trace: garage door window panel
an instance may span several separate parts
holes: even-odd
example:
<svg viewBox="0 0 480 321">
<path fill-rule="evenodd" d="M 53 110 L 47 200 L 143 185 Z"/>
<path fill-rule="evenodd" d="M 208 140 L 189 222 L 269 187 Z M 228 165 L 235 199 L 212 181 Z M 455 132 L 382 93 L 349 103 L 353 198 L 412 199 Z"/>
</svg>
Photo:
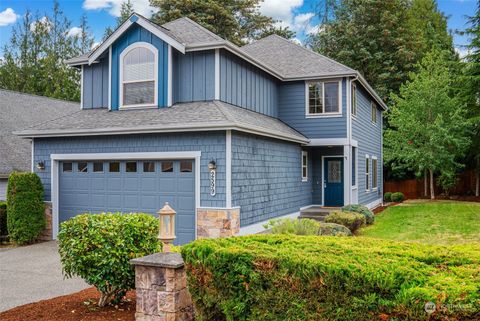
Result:
<svg viewBox="0 0 480 321">
<path fill-rule="evenodd" d="M 88 163 L 86 162 L 78 162 L 77 165 L 78 172 L 83 173 L 87 173 L 88 171 Z"/>
<path fill-rule="evenodd" d="M 191 173 L 193 170 L 193 166 L 191 161 L 181 161 L 180 164 L 180 172 L 183 173 Z"/>
<path fill-rule="evenodd" d="M 137 171 L 137 162 L 126 162 L 126 172 L 129 173 L 136 173 Z"/>
<path fill-rule="evenodd" d="M 63 172 L 67 172 L 71 173 L 73 170 L 73 164 L 70 162 L 64 162 L 62 165 Z"/>
<path fill-rule="evenodd" d="M 96 173 L 103 173 L 103 166 L 104 166 L 103 162 L 94 162 L 93 165 L 93 172 Z"/>
<path fill-rule="evenodd" d="M 153 162 L 143 162 L 143 172 L 148 173 L 156 172 L 155 171 L 155 163 Z"/>
<path fill-rule="evenodd" d="M 173 172 L 173 162 L 169 161 L 166 161 L 161 163 L 161 170 L 163 173 L 168 172 Z"/>
<path fill-rule="evenodd" d="M 120 172 L 120 163 L 118 162 L 110 162 L 109 165 L 109 172 L 112 173 L 116 173 Z"/>
</svg>

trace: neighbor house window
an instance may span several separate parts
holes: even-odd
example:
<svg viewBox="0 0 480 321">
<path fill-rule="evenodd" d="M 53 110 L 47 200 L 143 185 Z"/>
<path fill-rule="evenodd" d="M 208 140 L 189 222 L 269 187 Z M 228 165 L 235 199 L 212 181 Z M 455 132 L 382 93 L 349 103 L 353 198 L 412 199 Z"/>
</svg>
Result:
<svg viewBox="0 0 480 321">
<path fill-rule="evenodd" d="M 304 181 L 304 182 L 308 180 L 308 152 L 304 151 L 302 151 L 302 181 Z"/>
<path fill-rule="evenodd" d="M 357 114 L 357 97 L 356 88 L 356 84 L 352 84 L 352 99 L 351 112 L 352 116 L 356 116 Z"/>
<path fill-rule="evenodd" d="M 356 147 L 352 147 L 352 186 L 356 186 Z"/>
<path fill-rule="evenodd" d="M 124 50 L 120 57 L 121 64 L 120 69 L 120 77 L 121 107 L 132 107 L 153 106 L 157 104 L 156 90 L 157 84 L 157 49 L 150 44 L 146 43 L 135 43 Z"/>
<path fill-rule="evenodd" d="M 372 189 L 375 190 L 378 188 L 378 176 L 377 159 L 376 157 L 372 157 Z"/>
<path fill-rule="evenodd" d="M 373 102 L 371 102 L 371 119 L 372 123 L 376 123 L 377 121 L 377 108 L 375 103 Z"/>
<path fill-rule="evenodd" d="M 365 187 L 366 191 L 369 191 L 370 189 L 370 160 L 368 155 L 366 155 L 365 162 Z"/>
<path fill-rule="evenodd" d="M 331 82 L 311 82 L 307 83 L 307 115 L 317 115 L 322 116 L 320 115 L 336 114 L 340 113 L 340 81 L 333 81 Z"/>
</svg>

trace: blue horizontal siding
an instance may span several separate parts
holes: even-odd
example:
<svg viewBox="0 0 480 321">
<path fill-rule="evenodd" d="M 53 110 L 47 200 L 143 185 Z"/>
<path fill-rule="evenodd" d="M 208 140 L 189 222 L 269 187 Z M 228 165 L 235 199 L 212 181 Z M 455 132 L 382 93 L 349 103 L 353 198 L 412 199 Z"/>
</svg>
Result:
<svg viewBox="0 0 480 321">
<path fill-rule="evenodd" d="M 245 226 L 283 215 L 298 212 L 300 208 L 310 204 L 312 199 L 311 186 L 310 182 L 302 182 L 301 171 L 301 161 L 302 149 L 299 144 L 236 132 L 232 132 L 232 200 L 233 206 L 241 206 L 241 226 Z"/>
<path fill-rule="evenodd" d="M 100 59 L 99 63 L 95 63 L 91 65 L 83 65 L 83 95 L 82 100 L 84 109 L 99 108 L 108 107 L 108 77 L 109 67 L 108 56 L 107 56 Z"/>
<path fill-rule="evenodd" d="M 278 115 L 280 119 L 304 135 L 309 138 L 347 138 L 346 105 L 346 79 L 342 80 L 342 117 L 306 118 L 306 108 L 305 85 L 305 81 L 288 82 L 282 83 L 279 87 L 279 91 L 278 106 L 279 110 Z"/>
<path fill-rule="evenodd" d="M 51 167 L 50 154 L 87 153 L 118 153 L 141 152 L 202 151 L 200 168 L 201 188 L 200 195 L 201 207 L 225 207 L 225 201 L 225 132 L 206 132 L 201 133 L 152 134 L 138 135 L 107 136 L 89 137 L 49 138 L 36 138 L 34 142 L 34 163 L 41 161 L 45 163 L 45 170 L 34 169 L 40 177 L 45 189 L 45 200 L 51 200 Z M 216 190 L 216 196 L 210 196 L 210 186 L 208 164 L 212 159 L 217 163 Z"/>
</svg>

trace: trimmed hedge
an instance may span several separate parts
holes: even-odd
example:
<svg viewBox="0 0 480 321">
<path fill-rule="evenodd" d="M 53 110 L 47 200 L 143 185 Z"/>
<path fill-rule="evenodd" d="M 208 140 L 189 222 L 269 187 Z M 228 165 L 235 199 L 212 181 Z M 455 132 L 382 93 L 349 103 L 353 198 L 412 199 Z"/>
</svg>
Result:
<svg viewBox="0 0 480 321">
<path fill-rule="evenodd" d="M 480 298 L 480 245 L 468 245 L 447 247 L 397 242 L 366 238 L 349 238 L 283 235 L 255 235 L 243 237 L 198 240 L 182 247 L 182 255 L 185 260 L 189 287 L 196 309 L 196 320 L 341 320 L 346 321 L 391 320 L 478 320 L 480 316 L 479 308 Z M 431 301 L 437 303 L 437 310 L 432 314 L 427 314 L 424 309 L 425 303 Z"/>
<path fill-rule="evenodd" d="M 272 234 L 284 234 L 307 235 L 317 235 L 340 236 L 351 236 L 352 234 L 350 230 L 345 226 L 333 223 L 325 223 L 316 221 L 312 219 L 276 219 L 268 221 L 270 222 L 263 227 L 270 229 Z"/>
<path fill-rule="evenodd" d="M 402 202 L 404 199 L 404 194 L 400 192 L 397 192 L 393 193 L 391 197 L 393 202 Z"/>
<path fill-rule="evenodd" d="M 366 224 L 369 225 L 373 224 L 375 219 L 374 213 L 367 207 L 359 204 L 352 204 L 342 207 L 342 211 L 359 213 L 365 216 Z"/>
<path fill-rule="evenodd" d="M 346 227 L 353 233 L 354 233 L 360 228 L 366 225 L 366 220 L 364 215 L 357 213 L 353 212 L 341 211 L 334 211 L 325 217 L 325 223 L 334 223 L 342 225 Z"/>
<path fill-rule="evenodd" d="M 68 277 L 78 276 L 84 279 L 87 283 L 96 287 L 101 294 L 99 305 L 103 306 L 112 302 L 118 302 L 125 294 L 129 290 L 134 288 L 135 282 L 134 268 L 129 264 L 131 259 L 155 253 L 161 251 L 161 245 L 157 238 L 158 234 L 158 219 L 149 214 L 136 214 L 104 213 L 102 214 L 87 214 L 79 215 L 62 223 L 58 236 L 59 244 L 59 249 L 64 275 Z"/>
<path fill-rule="evenodd" d="M 44 191 L 43 186 L 37 174 L 33 173 L 25 173 L 13 172 L 9 177 L 7 188 L 7 202 L 8 212 L 7 221 L 8 233 L 11 240 L 19 244 L 25 244 L 33 242 L 40 236 L 46 225 L 44 198 Z"/>
<path fill-rule="evenodd" d="M 390 192 L 386 192 L 384 195 L 384 201 L 387 202 L 392 202 L 392 193 Z"/>
<path fill-rule="evenodd" d="M 4 240 L 7 236 L 8 235 L 7 222 L 7 203 L 2 201 L 0 201 L 0 242 Z"/>
</svg>

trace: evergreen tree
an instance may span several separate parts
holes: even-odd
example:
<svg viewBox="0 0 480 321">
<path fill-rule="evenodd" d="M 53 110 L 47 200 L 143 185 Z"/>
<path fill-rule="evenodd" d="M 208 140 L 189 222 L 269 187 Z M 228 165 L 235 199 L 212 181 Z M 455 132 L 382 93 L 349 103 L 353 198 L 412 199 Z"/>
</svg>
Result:
<svg viewBox="0 0 480 321">
<path fill-rule="evenodd" d="M 385 160 L 391 163 L 392 167 L 403 166 L 415 171 L 420 175 L 425 171 L 429 172 L 431 199 L 435 198 L 433 178 L 435 174 L 439 174 L 438 182 L 445 190 L 455 184 L 455 176 L 457 169 L 464 167 L 460 162 L 470 144 L 469 130 L 470 123 L 466 116 L 466 110 L 458 94 L 454 89 L 459 77 L 453 74 L 449 52 L 434 50 L 425 56 L 417 67 L 419 72 L 410 74 L 410 80 L 400 87 L 400 95 L 392 94 L 392 105 L 389 118 L 391 128 L 387 129 L 385 133 Z"/>
<path fill-rule="evenodd" d="M 185 16 L 190 18 L 214 33 L 238 45 L 242 45 L 251 40 L 258 39 L 270 34 L 275 33 L 287 38 L 292 38 L 295 34 L 287 28 L 276 27 L 274 19 L 263 15 L 259 12 L 258 7 L 261 0 L 246 0 L 242 1 L 232 0 L 151 0 L 151 5 L 160 9 L 152 18 L 155 23 L 162 24 L 176 19 Z"/>
<path fill-rule="evenodd" d="M 134 13 L 133 5 L 131 1 L 132 0 L 123 1 L 121 5 L 120 16 L 116 18 L 116 24 L 114 28 L 108 27 L 106 29 L 104 33 L 103 40 L 105 40 L 109 36 L 121 25 Z"/>
</svg>

